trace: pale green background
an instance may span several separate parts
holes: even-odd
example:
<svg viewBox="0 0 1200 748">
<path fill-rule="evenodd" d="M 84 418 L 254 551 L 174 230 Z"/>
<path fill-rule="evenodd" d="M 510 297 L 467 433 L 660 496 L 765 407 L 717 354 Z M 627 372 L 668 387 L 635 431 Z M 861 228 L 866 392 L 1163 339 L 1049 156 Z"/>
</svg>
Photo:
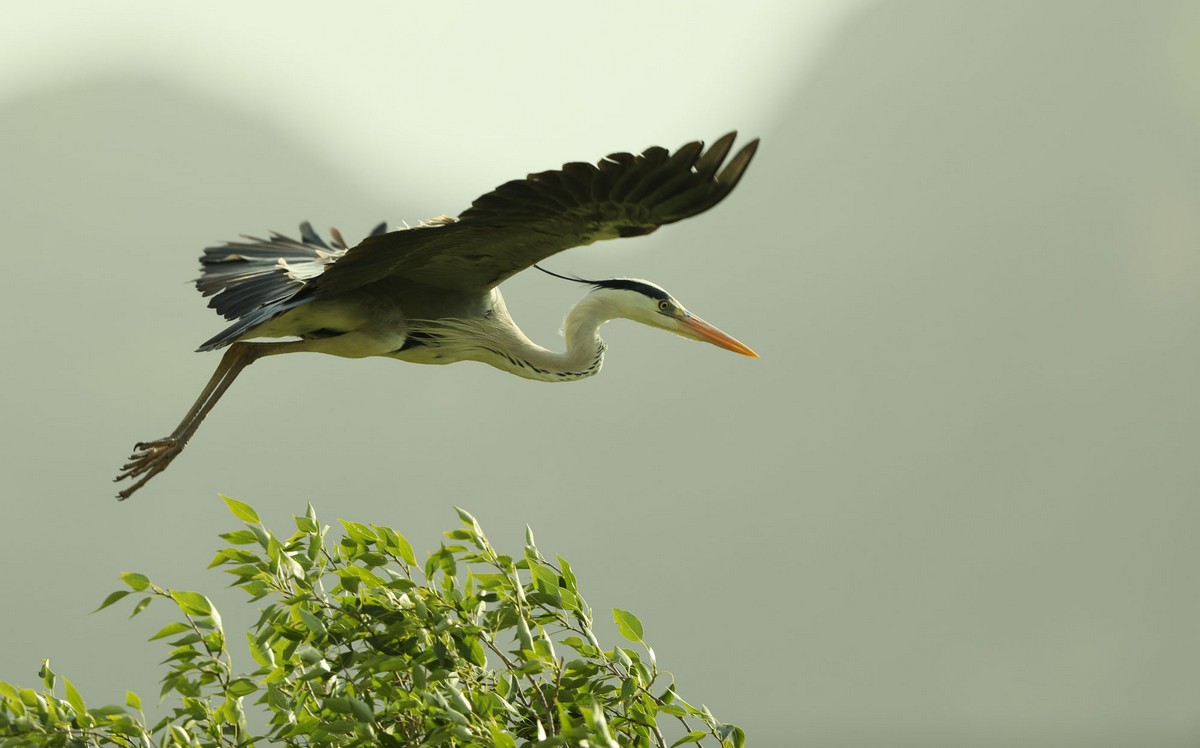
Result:
<svg viewBox="0 0 1200 748">
<path fill-rule="evenodd" d="M 687 696 L 746 728 L 756 746 L 1184 746 L 1200 740 L 1200 9 L 1189 2 L 915 2 L 608 3 L 591 12 L 560 4 L 377 3 L 348 6 L 45 2 L 6 8 L 0 39 L 0 227 L 4 232 L 2 443 L 0 678 L 31 685 L 45 655 L 93 701 L 121 701 L 126 686 L 153 697 L 162 649 L 144 643 L 166 610 L 127 622 L 121 610 L 87 616 L 127 569 L 213 596 L 233 628 L 253 618 L 218 573 L 202 571 L 233 520 L 215 497 L 218 490 L 252 503 L 280 530 L 311 501 L 327 522 L 339 517 L 397 525 L 424 551 L 454 522 L 452 503 L 474 511 L 499 547 L 517 549 L 528 521 L 544 548 L 570 558 L 594 607 L 632 609 Z M 478 194 L 511 177 L 608 152 L 717 136 L 734 126 L 764 142 L 741 187 L 715 211 L 647 238 L 579 250 L 550 262 L 560 272 L 648 277 L 762 354 L 757 362 L 620 322 L 605 328 L 611 354 L 600 377 L 570 386 L 530 383 L 472 363 L 443 368 L 304 356 L 265 360 L 246 372 L 171 469 L 123 505 L 108 481 L 135 440 L 165 435 L 186 409 L 217 361 L 190 351 L 223 325 L 189 285 L 200 248 L 243 232 L 291 231 L 302 218 L 358 236 L 378 219 L 414 221 L 463 208 Z M 550 345 L 578 287 L 524 275 L 506 285 L 512 311 L 532 337 Z"/>
</svg>

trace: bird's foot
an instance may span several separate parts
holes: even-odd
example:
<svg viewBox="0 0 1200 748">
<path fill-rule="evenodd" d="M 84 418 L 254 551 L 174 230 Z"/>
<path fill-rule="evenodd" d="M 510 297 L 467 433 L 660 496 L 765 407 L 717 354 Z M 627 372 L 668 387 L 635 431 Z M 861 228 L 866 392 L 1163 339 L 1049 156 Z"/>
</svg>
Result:
<svg viewBox="0 0 1200 748">
<path fill-rule="evenodd" d="M 118 497 L 123 500 L 128 498 L 154 476 L 165 469 L 170 463 L 183 449 L 183 444 L 173 436 L 135 444 L 135 450 L 130 459 L 122 468 L 122 472 L 113 481 L 118 482 L 128 479 L 140 478 L 137 482 L 118 493 Z"/>
</svg>

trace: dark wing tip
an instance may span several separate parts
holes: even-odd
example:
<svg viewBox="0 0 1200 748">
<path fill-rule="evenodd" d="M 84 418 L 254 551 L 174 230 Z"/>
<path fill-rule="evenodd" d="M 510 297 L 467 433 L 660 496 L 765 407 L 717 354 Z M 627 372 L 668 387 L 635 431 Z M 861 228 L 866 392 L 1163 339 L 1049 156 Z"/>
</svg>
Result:
<svg viewBox="0 0 1200 748">
<path fill-rule="evenodd" d="M 755 154 L 760 141 L 756 138 L 745 145 L 730 159 L 726 161 L 737 135 L 737 131 L 731 131 L 717 140 L 705 151 L 698 156 L 687 175 L 677 179 L 647 198 L 652 204 L 650 208 L 659 224 L 673 223 L 706 211 L 718 204 L 734 189 L 744 174 Z"/>
<path fill-rule="evenodd" d="M 726 188 L 726 192 L 731 191 L 740 180 L 755 155 L 761 139 L 755 138 L 740 149 L 717 176 L 716 180 Z"/>
<path fill-rule="evenodd" d="M 701 176 L 710 177 L 715 174 L 720 165 L 724 161 L 736 138 L 738 132 L 734 130 L 722 136 L 705 152 L 699 158 L 695 164 L 695 169 Z"/>
<path fill-rule="evenodd" d="M 727 161 L 738 134 L 736 129 L 721 136 L 706 149 L 702 140 L 687 142 L 673 152 L 655 145 L 636 155 L 623 152 L 611 153 L 594 165 L 580 162 L 565 163 L 560 169 L 529 174 L 525 179 L 509 181 L 476 199 L 458 218 L 479 225 L 502 226 L 542 220 L 563 220 L 564 224 L 598 218 L 603 222 L 605 211 L 623 212 L 622 221 L 611 215 L 619 236 L 635 236 L 648 233 L 659 226 L 699 214 L 718 204 L 737 185 L 757 150 L 758 138 L 749 142 Z"/>
</svg>

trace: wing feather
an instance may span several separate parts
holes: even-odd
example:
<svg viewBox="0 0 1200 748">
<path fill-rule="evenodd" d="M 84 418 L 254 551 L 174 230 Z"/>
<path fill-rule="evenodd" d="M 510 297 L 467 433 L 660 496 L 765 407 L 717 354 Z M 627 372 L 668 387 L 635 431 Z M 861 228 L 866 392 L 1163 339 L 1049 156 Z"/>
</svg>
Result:
<svg viewBox="0 0 1200 748">
<path fill-rule="evenodd" d="M 737 184 L 756 151 L 758 140 L 751 141 L 725 163 L 737 133 L 728 133 L 705 151 L 702 141 L 687 143 L 673 153 L 662 147 L 652 146 L 638 155 L 614 152 L 594 165 L 580 162 L 566 163 L 561 169 L 530 174 L 525 179 L 509 181 L 479 198 L 454 221 L 428 230 L 392 232 L 366 238 L 309 283 L 305 293 L 317 296 L 343 293 L 389 276 L 431 286 L 457 290 L 483 292 L 516 273 L 560 251 L 599 240 L 650 233 L 657 228 L 704 212 L 724 199 Z"/>
<path fill-rule="evenodd" d="M 703 179 L 709 179 L 713 177 L 731 149 L 736 137 L 736 132 L 731 132 L 721 137 L 703 154 L 699 157 L 695 164 L 696 173 Z"/>
<path fill-rule="evenodd" d="M 201 259 L 202 274 L 195 282 L 197 289 L 206 297 L 213 296 L 208 305 L 227 319 L 237 319 L 255 310 L 295 296 L 305 285 L 306 281 L 320 274 L 324 268 L 338 259 L 345 251 L 331 248 L 313 229 L 307 221 L 300 225 L 301 241 L 273 231 L 266 239 L 244 236 L 244 241 L 232 242 L 204 249 Z"/>
<path fill-rule="evenodd" d="M 524 179 L 507 182 L 479 198 L 454 221 L 419 230 L 403 230 L 368 237 L 307 283 L 305 296 L 337 295 L 388 277 L 459 291 L 483 292 L 516 273 L 560 251 L 604 239 L 640 235 L 707 210 L 725 198 L 737 184 L 756 151 L 758 140 L 751 141 L 727 161 L 737 133 L 728 133 L 706 150 L 700 141 L 688 143 L 673 152 L 655 145 L 638 155 L 623 152 L 610 154 L 596 164 L 569 162 L 560 169 L 530 174 Z"/>
</svg>

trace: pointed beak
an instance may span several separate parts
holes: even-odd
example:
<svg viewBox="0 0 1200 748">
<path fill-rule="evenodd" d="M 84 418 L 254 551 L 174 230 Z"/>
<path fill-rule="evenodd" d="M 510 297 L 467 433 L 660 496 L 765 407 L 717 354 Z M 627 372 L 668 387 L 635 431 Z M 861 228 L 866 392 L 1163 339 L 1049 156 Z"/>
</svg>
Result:
<svg viewBox="0 0 1200 748">
<path fill-rule="evenodd" d="M 736 339 L 713 326 L 698 317 L 685 312 L 683 316 L 678 318 L 683 334 L 688 337 L 710 343 L 719 347 L 744 355 L 757 358 L 759 356 L 753 350 Z"/>
</svg>

